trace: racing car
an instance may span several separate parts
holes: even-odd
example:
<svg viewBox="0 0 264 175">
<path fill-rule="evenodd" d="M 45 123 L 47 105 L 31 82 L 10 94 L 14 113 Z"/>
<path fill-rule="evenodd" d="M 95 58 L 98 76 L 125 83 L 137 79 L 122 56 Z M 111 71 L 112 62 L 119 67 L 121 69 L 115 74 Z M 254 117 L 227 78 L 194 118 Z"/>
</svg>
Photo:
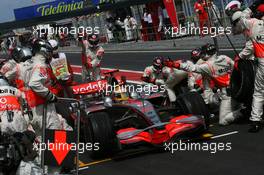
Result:
<svg viewBox="0 0 264 175">
<path fill-rule="evenodd" d="M 208 129 L 208 124 L 210 115 L 202 97 L 197 92 L 189 92 L 178 95 L 175 106 L 166 106 L 162 103 L 167 97 L 166 93 L 158 92 L 147 96 L 138 94 L 138 95 L 135 99 L 135 95 L 120 91 L 116 91 L 112 94 L 101 93 L 107 88 L 108 81 L 105 79 L 94 82 L 72 86 L 72 89 L 75 96 L 84 97 L 79 99 L 81 106 L 81 137 L 85 143 L 99 143 L 100 149 L 91 153 L 91 157 L 105 157 L 117 153 L 130 146 L 141 144 L 145 144 L 155 146 L 159 146 L 178 138 L 183 135 L 188 135 L 191 137 Z"/>
</svg>

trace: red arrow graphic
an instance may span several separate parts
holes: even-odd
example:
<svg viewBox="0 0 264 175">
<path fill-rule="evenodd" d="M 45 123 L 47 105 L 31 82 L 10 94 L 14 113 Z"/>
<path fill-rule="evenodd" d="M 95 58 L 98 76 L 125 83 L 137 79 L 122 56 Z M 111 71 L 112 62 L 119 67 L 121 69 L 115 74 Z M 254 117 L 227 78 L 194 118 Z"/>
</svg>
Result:
<svg viewBox="0 0 264 175">
<path fill-rule="evenodd" d="M 59 166 L 61 164 L 71 149 L 72 145 L 73 144 L 70 144 L 66 143 L 66 137 L 67 139 L 66 131 L 55 131 L 55 135 L 54 138 L 55 142 L 53 143 L 49 143 L 49 148 L 54 156 Z"/>
</svg>

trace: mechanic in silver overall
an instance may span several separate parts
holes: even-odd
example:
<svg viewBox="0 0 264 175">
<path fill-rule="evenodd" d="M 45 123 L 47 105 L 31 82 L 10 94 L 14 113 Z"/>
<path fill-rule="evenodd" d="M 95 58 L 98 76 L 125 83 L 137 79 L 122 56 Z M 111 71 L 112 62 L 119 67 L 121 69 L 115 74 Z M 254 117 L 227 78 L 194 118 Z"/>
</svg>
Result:
<svg viewBox="0 0 264 175">
<path fill-rule="evenodd" d="M 249 36 L 250 32 L 250 30 L 247 30 L 247 29 L 242 32 L 242 26 L 239 24 L 241 24 L 239 21 L 241 17 L 242 14 L 241 9 L 241 3 L 238 1 L 231 1 L 225 8 L 225 10 L 226 14 L 230 17 L 232 26 L 232 32 L 234 35 L 238 35 L 242 33 L 246 39 L 246 43 L 245 46 L 241 52 L 236 56 L 235 60 L 239 59 L 240 58 L 242 59 L 253 60 L 255 59 L 254 52 L 253 43 Z M 249 18 L 250 16 L 246 17 Z"/>
<path fill-rule="evenodd" d="M 174 103 L 176 100 L 176 96 L 173 88 L 183 80 L 187 78 L 188 77 L 188 73 L 184 71 L 180 70 L 179 70 L 165 66 L 164 65 L 164 58 L 160 57 L 156 57 L 153 61 L 152 66 L 146 67 L 143 74 L 142 79 L 144 82 L 156 85 L 163 85 L 167 92 L 171 103 Z"/>
<path fill-rule="evenodd" d="M 50 56 L 52 49 L 48 42 L 38 40 L 33 46 L 35 54 L 31 61 L 30 52 L 29 48 L 22 48 L 20 52 L 20 58 L 21 62 L 17 64 L 16 69 L 8 73 L 8 78 L 15 81 L 17 86 L 21 91 L 23 95 L 22 96 L 26 99 L 27 105 L 32 115 L 28 120 L 28 128 L 37 133 L 36 135 L 40 140 L 41 132 L 43 114 L 43 111 L 45 106 L 44 103 L 47 103 L 47 128 L 52 129 L 69 130 L 73 130 L 60 115 L 57 115 L 54 103 L 51 102 L 51 98 L 56 95 L 48 93 L 56 93 L 54 89 L 56 89 L 53 84 L 56 82 L 55 76 L 52 73 L 51 67 L 47 63 L 51 60 Z M 17 174 L 41 174 L 41 168 L 39 167 L 40 161 L 40 155 L 34 161 L 24 162 L 26 161 L 21 161 Z"/>
<path fill-rule="evenodd" d="M 143 74 L 141 78 L 144 82 L 155 85 L 164 84 L 164 81 L 162 73 L 163 63 L 163 58 L 161 57 L 155 57 L 153 61 L 151 66 L 146 67 Z"/>
<path fill-rule="evenodd" d="M 89 36 L 88 34 L 87 40 L 83 40 L 82 43 L 82 82 L 87 82 L 96 81 L 101 79 L 101 74 L 100 76 L 101 70 L 101 63 L 104 53 L 104 49 L 100 46 L 99 45 L 99 36 L 95 34 L 90 34 Z"/>
<path fill-rule="evenodd" d="M 264 71 L 264 4 L 263 0 L 256 0 L 250 7 L 246 9 L 242 12 L 237 10 L 232 16 L 233 26 L 234 30 L 238 33 L 246 33 L 253 45 L 254 53 L 255 57 L 258 61 L 255 79 L 255 86 L 254 90 L 252 106 L 252 110 L 250 119 L 252 123 L 249 129 L 249 132 L 258 132 L 261 128 L 261 122 L 263 113 L 264 95 L 264 77 L 263 79 Z M 240 57 L 237 57 L 236 62 L 238 61 Z"/>
<path fill-rule="evenodd" d="M 166 63 L 168 67 L 172 67 L 190 72 L 193 72 L 201 74 L 203 78 L 204 94 L 204 98 L 208 105 L 209 97 L 206 96 L 212 93 L 207 93 L 206 90 L 211 92 L 210 83 L 211 79 L 214 83 L 221 91 L 221 100 L 219 118 L 219 125 L 227 125 L 232 123 L 242 115 L 240 111 L 242 106 L 231 98 L 228 89 L 230 81 L 230 77 L 234 64 L 232 59 L 224 55 L 217 56 L 216 51 L 215 45 L 207 44 L 202 46 L 202 50 L 205 55 L 203 58 L 205 62 L 199 65 L 198 64 L 194 64 L 190 62 L 183 63 L 178 61 Z"/>
</svg>

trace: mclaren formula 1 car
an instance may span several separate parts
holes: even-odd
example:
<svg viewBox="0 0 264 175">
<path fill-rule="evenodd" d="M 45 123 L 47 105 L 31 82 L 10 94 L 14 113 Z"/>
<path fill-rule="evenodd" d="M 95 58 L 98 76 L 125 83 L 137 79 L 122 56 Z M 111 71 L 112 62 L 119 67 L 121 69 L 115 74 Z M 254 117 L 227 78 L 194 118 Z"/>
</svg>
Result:
<svg viewBox="0 0 264 175">
<path fill-rule="evenodd" d="M 189 92 L 178 95 L 176 103 L 172 106 L 164 105 L 164 101 L 168 98 L 165 92 L 154 93 L 149 95 L 139 95 L 136 97 L 128 92 L 116 91 L 110 94 L 106 94 L 104 93 L 109 82 L 106 78 L 104 80 L 73 86 L 72 89 L 75 96 L 78 97 L 81 104 L 81 139 L 85 142 L 94 143 L 92 144 L 99 143 L 100 149 L 92 152 L 92 156 L 97 157 L 104 157 L 117 152 L 130 146 L 141 144 L 153 145 L 154 146 L 162 145 L 166 142 L 169 142 L 183 135 L 195 136 L 197 134 L 207 130 L 209 117 L 210 115 L 202 97 L 197 92 Z M 63 113 L 67 115 L 67 108 L 61 108 Z M 115 83 L 120 81 L 114 80 Z M 110 82 L 114 82 L 112 78 Z"/>
</svg>

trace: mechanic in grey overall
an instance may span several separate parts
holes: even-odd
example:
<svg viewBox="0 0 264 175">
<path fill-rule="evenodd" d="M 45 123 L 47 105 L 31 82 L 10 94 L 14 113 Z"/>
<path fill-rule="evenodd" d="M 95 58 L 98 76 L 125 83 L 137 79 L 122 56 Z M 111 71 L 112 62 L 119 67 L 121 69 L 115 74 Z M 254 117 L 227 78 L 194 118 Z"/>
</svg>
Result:
<svg viewBox="0 0 264 175">
<path fill-rule="evenodd" d="M 188 77 L 188 73 L 184 71 L 168 67 L 164 66 L 164 63 L 165 59 L 160 57 L 156 57 L 153 61 L 153 62 L 152 66 L 146 67 L 143 74 L 142 79 L 144 82 L 157 85 L 163 85 L 167 92 L 171 103 L 174 103 L 176 100 L 176 96 L 173 88 L 183 80 Z"/>
<path fill-rule="evenodd" d="M 243 29 L 243 27 L 239 21 L 241 17 L 242 14 L 241 9 L 241 3 L 238 1 L 231 1 L 225 8 L 225 10 L 226 14 L 230 17 L 232 26 L 232 32 L 234 35 L 238 35 L 242 33 L 246 39 L 246 43 L 245 46 L 241 52 L 236 56 L 235 60 L 239 59 L 238 58 L 250 60 L 254 60 L 255 59 L 254 52 L 253 43 L 249 36 L 250 32 L 250 30 L 246 30 L 242 31 Z M 247 16 L 248 19 L 251 16 Z"/>
<path fill-rule="evenodd" d="M 258 132 L 261 128 L 261 122 L 263 113 L 264 97 L 264 77 L 263 79 L 264 71 L 264 4 L 263 0 L 256 0 L 250 7 L 246 9 L 242 12 L 241 11 L 237 11 L 232 15 L 233 27 L 238 33 L 247 33 L 247 35 L 253 44 L 254 54 L 258 62 L 257 67 L 255 79 L 255 86 L 254 90 L 252 106 L 252 110 L 250 119 L 252 122 L 248 132 Z M 240 59 L 237 57 L 236 62 Z"/>
<path fill-rule="evenodd" d="M 198 64 L 194 64 L 190 62 L 182 63 L 178 61 L 166 63 L 168 67 L 173 67 L 179 69 L 184 70 L 188 72 L 193 72 L 201 74 L 203 77 L 204 95 L 205 101 L 208 100 L 207 94 L 212 94 L 205 91 L 211 91 L 210 84 L 210 80 L 214 81 L 215 85 L 221 90 L 221 100 L 219 118 L 219 125 L 227 125 L 232 123 L 242 115 L 240 111 L 242 107 L 238 103 L 231 98 L 229 93 L 228 88 L 230 81 L 230 77 L 234 64 L 233 60 L 226 56 L 222 55 L 218 56 L 216 53 L 216 49 L 214 45 L 208 44 L 202 47 L 203 52 L 205 55 L 203 58 L 205 62 L 199 65 Z"/>
<path fill-rule="evenodd" d="M 32 117 L 29 121 L 29 125 L 39 139 L 41 135 L 42 129 L 42 125 L 43 111 L 46 103 L 47 104 L 46 108 L 47 114 L 46 113 L 47 126 L 45 126 L 49 129 L 69 130 L 73 130 L 60 115 L 57 115 L 54 102 L 56 101 L 55 91 L 54 84 L 56 81 L 52 72 L 51 68 L 48 64 L 51 58 L 52 54 L 52 48 L 49 43 L 42 40 L 38 40 L 33 46 L 34 51 L 35 55 L 30 61 L 30 59 L 17 65 L 17 69 L 12 73 L 10 73 L 10 77 L 14 77 L 16 83 L 18 87 L 24 95 L 29 107 L 32 111 Z M 33 161 L 27 162 L 21 161 L 17 174 L 41 174 L 42 170 L 39 166 L 40 162 L 40 155 Z M 27 49 L 23 47 L 20 53 L 20 57 L 27 55 Z M 54 170 L 57 171 L 57 169 Z"/>
</svg>

